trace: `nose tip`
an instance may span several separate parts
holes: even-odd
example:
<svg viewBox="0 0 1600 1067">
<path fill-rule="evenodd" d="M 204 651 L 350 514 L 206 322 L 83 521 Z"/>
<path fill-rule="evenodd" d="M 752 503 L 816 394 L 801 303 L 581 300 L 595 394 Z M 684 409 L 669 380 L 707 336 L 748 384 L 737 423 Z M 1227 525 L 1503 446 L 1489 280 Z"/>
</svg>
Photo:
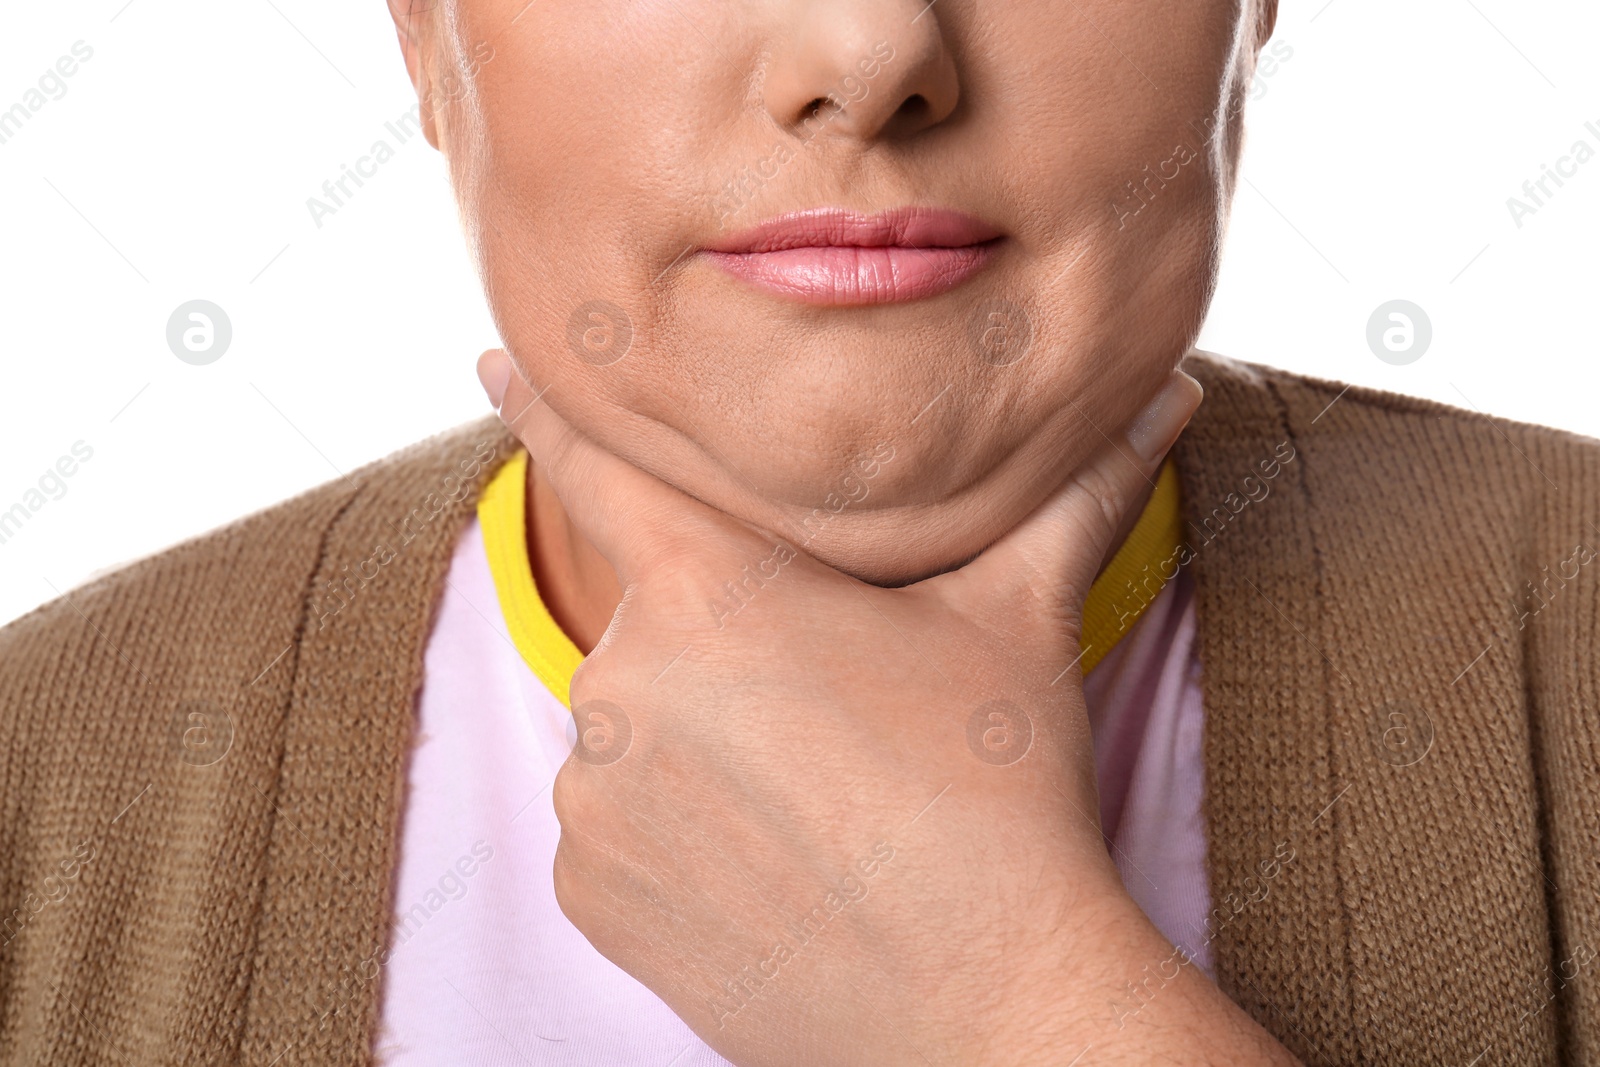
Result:
<svg viewBox="0 0 1600 1067">
<path fill-rule="evenodd" d="M 957 68 L 934 10 L 922 0 L 798 0 L 790 42 L 774 49 L 764 85 L 765 105 L 778 125 L 797 132 L 809 123 L 823 123 L 832 135 L 862 140 L 909 137 L 944 121 L 955 109 L 961 96 Z"/>
</svg>

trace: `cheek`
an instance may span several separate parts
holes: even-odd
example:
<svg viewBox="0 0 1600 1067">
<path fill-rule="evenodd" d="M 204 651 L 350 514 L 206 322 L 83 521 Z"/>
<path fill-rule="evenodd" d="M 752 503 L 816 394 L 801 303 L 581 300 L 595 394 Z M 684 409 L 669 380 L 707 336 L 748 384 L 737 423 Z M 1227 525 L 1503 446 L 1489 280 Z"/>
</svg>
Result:
<svg viewBox="0 0 1600 1067">
<path fill-rule="evenodd" d="M 705 349 L 665 352 L 673 314 L 670 286 L 660 275 L 712 218 L 715 142 L 728 120 L 718 107 L 736 108 L 744 96 L 717 81 L 732 77 L 730 66 L 670 4 L 638 4 L 620 12 L 613 0 L 565 0 L 559 5 L 460 1 L 450 27 L 455 51 L 464 58 L 466 89 L 449 101 L 448 157 L 464 227 L 500 336 L 537 386 L 557 385 L 577 418 L 621 408 L 652 415 L 692 377 Z"/>
<path fill-rule="evenodd" d="M 1041 257 L 1037 280 L 1042 318 L 1056 330 L 1054 341 L 1100 363 L 1132 358 L 1149 346 L 1186 349 L 1196 334 L 1211 291 L 1225 206 L 1225 176 L 1218 164 L 1231 141 L 1226 126 L 1219 131 L 1239 14 L 1237 3 L 1198 2 L 1151 20 L 1131 5 L 1102 3 L 1059 14 L 1062 33 L 1045 40 L 1008 21 L 1008 38 L 991 46 L 1006 58 L 995 65 L 994 172 L 1034 226 L 1030 241 Z M 1104 36 L 1086 23 L 1091 16 Z"/>
</svg>

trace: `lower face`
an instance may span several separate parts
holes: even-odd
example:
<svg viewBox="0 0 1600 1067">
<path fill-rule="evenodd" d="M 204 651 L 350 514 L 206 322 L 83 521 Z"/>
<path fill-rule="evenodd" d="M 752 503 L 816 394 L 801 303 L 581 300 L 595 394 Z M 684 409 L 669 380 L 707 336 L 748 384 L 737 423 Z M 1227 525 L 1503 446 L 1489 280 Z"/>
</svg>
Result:
<svg viewBox="0 0 1600 1067">
<path fill-rule="evenodd" d="M 1214 279 L 1248 68 L 1243 0 L 1209 0 L 1151 10 L 1124 0 L 879 2 L 667 0 L 452 0 L 435 17 L 437 125 L 491 307 L 509 353 L 562 417 L 607 448 L 711 505 L 751 522 L 870 582 L 901 583 L 958 565 L 1016 524 L 1073 468 L 1105 445 L 1157 390 L 1197 335 Z M 838 247 L 839 218 L 783 226 L 784 216 L 820 208 L 847 211 L 873 247 Z M 780 219 L 776 244 L 751 228 Z"/>
</svg>

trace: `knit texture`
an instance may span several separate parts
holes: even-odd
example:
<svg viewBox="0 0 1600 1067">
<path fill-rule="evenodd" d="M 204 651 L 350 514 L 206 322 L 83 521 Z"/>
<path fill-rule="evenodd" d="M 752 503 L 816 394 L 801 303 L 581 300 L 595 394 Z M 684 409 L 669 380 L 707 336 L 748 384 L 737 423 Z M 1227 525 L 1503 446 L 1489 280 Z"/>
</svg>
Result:
<svg viewBox="0 0 1600 1067">
<path fill-rule="evenodd" d="M 1526 587 L 1573 556 L 1576 545 L 1600 548 L 1600 442 L 1409 398 L 1310 380 L 1269 369 L 1190 359 L 1206 400 L 1176 448 L 1195 569 L 1207 780 L 1208 851 L 1220 985 L 1308 1063 L 1600 1063 L 1600 766 L 1595 643 L 1600 560 L 1589 564 L 1526 619 Z M 1281 448 L 1293 456 L 1268 483 L 1259 465 Z"/>
<path fill-rule="evenodd" d="M 1186 541 L 1172 565 L 1193 567 L 1204 706 L 1213 946 L 1221 986 L 1307 1063 L 1600 1063 L 1600 763 L 1595 640 L 1600 588 L 1600 522 L 1600 442 L 1438 405 L 1196 354 L 1185 362 L 1207 397 L 1174 451 L 1183 488 Z M 0 1063 L 367 1065 L 392 918 L 391 886 L 423 651 L 452 550 L 487 478 L 517 447 L 492 418 L 429 440 L 305 495 L 90 583 L 0 630 Z"/>
</svg>

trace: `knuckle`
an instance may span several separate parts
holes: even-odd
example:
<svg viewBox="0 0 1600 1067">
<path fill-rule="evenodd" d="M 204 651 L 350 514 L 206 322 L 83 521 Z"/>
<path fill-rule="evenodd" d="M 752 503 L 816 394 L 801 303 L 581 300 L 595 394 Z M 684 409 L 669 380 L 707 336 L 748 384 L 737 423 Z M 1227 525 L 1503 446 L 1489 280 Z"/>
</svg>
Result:
<svg viewBox="0 0 1600 1067">
<path fill-rule="evenodd" d="M 555 898 L 559 908 L 569 921 L 582 930 L 587 922 L 587 913 L 584 905 L 590 895 L 586 883 L 574 859 L 569 841 L 564 833 L 557 847 L 552 867 L 552 879 Z"/>
<path fill-rule="evenodd" d="M 1053 637 L 1063 627 L 1076 631 L 1077 620 L 1081 614 L 1084 592 L 1072 579 L 1057 572 L 1030 567 L 1003 599 L 1006 613 L 1011 619 L 1029 619 L 1032 626 L 1046 626 Z"/>
<path fill-rule="evenodd" d="M 1030 584 L 1029 590 L 1035 610 L 1047 619 L 1064 619 L 1074 616 L 1079 612 L 1084 594 L 1071 580 L 1036 581 Z"/>
<path fill-rule="evenodd" d="M 569 699 L 573 708 L 596 699 L 618 700 L 627 682 L 621 662 L 612 651 L 596 649 L 583 660 L 573 674 L 569 686 Z"/>
<path fill-rule="evenodd" d="M 570 426 L 563 424 L 551 434 L 545 458 L 546 473 L 553 477 L 560 477 L 571 473 L 577 458 L 581 453 L 578 451 L 579 437 L 576 431 Z"/>
<path fill-rule="evenodd" d="M 569 758 L 558 771 L 551 787 L 551 802 L 558 822 L 562 829 L 562 847 L 570 848 L 569 832 L 575 834 L 582 832 L 591 826 L 594 815 L 594 805 L 587 786 L 583 781 L 582 766 Z"/>
<path fill-rule="evenodd" d="M 640 539 L 651 551 L 652 563 L 681 554 L 690 553 L 703 536 L 699 523 L 688 517 L 674 500 L 652 499 L 641 506 L 639 514 Z"/>
<path fill-rule="evenodd" d="M 1120 524 L 1126 510 L 1128 493 L 1125 484 L 1101 468 L 1087 472 L 1082 484 L 1090 506 L 1084 508 L 1083 517 L 1093 534 L 1100 537 L 1110 537 Z"/>
<path fill-rule="evenodd" d="M 715 568 L 701 557 L 700 550 L 696 546 L 684 544 L 662 547 L 654 560 L 648 584 L 649 595 L 665 604 L 696 603 L 707 595 L 708 587 L 714 584 Z"/>
<path fill-rule="evenodd" d="M 1122 489 L 1102 471 L 1088 471 L 1078 476 L 1076 484 L 1061 513 L 1061 524 L 1070 548 L 1093 554 L 1107 547 L 1121 523 L 1124 513 L 1126 496 Z"/>
<path fill-rule="evenodd" d="M 596 698 L 601 686 L 600 676 L 604 672 L 595 665 L 599 660 L 592 654 L 582 661 L 573 673 L 569 683 L 569 701 L 573 708 Z"/>
</svg>

